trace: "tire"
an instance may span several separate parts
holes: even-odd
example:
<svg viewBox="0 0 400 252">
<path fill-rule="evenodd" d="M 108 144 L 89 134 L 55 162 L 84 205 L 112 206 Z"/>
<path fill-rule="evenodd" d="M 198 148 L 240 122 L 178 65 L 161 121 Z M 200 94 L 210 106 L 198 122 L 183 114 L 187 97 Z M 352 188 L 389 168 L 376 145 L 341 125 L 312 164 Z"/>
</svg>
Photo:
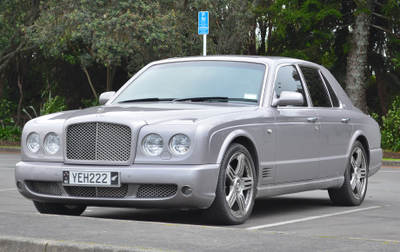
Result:
<svg viewBox="0 0 400 252">
<path fill-rule="evenodd" d="M 36 208 L 40 213 L 45 214 L 50 214 L 71 215 L 78 216 L 80 215 L 85 211 L 87 206 L 79 205 L 66 205 L 55 203 L 42 203 L 33 201 Z"/>
<path fill-rule="evenodd" d="M 363 146 L 360 142 L 356 141 L 353 145 L 350 158 L 347 165 L 344 175 L 344 182 L 341 188 L 337 189 L 329 189 L 328 192 L 331 200 L 333 204 L 341 206 L 356 206 L 360 205 L 363 201 L 365 197 L 367 191 L 368 177 L 368 165 L 367 158 L 365 150 Z"/>
<path fill-rule="evenodd" d="M 220 168 L 218 181 L 216 191 L 216 196 L 211 206 L 207 209 L 203 210 L 202 214 L 204 219 L 213 224 L 226 225 L 234 225 L 244 223 L 249 217 L 253 209 L 255 198 L 256 185 L 255 166 L 250 154 L 245 147 L 234 142 L 227 150 L 223 158 Z"/>
</svg>

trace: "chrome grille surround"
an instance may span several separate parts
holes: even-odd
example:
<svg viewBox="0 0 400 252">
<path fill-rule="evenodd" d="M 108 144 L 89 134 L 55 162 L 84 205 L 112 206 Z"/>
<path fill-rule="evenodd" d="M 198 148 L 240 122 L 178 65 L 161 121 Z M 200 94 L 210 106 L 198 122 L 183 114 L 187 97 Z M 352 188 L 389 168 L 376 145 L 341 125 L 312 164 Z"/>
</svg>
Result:
<svg viewBox="0 0 400 252">
<path fill-rule="evenodd" d="M 31 188 L 31 190 L 37 193 L 49 195 L 58 195 L 58 196 L 62 195 L 62 192 L 58 182 L 50 181 L 28 181 L 26 182 L 30 182 Z"/>
<path fill-rule="evenodd" d="M 163 198 L 170 197 L 176 194 L 177 192 L 177 185 L 169 184 L 141 184 L 138 189 L 137 196 L 136 194 L 137 198 Z"/>
<path fill-rule="evenodd" d="M 128 184 L 124 184 L 120 187 L 92 187 L 74 186 L 70 186 L 64 187 L 69 195 L 71 196 L 82 197 L 86 197 L 107 198 L 125 198 L 128 192 Z"/>
<path fill-rule="evenodd" d="M 87 123 L 83 123 L 68 125 L 66 132 L 66 159 L 72 161 L 98 161 L 125 162 L 130 159 L 131 151 L 131 145 L 132 133 L 130 127 L 124 125 L 111 123 L 97 122 L 91 122 Z"/>
</svg>

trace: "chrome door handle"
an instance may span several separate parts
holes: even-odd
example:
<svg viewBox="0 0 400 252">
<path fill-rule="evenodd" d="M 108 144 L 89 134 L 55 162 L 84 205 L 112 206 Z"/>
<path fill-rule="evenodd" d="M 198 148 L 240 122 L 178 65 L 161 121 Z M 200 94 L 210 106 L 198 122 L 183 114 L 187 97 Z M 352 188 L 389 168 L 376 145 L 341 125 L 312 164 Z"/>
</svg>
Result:
<svg viewBox="0 0 400 252">
<path fill-rule="evenodd" d="M 350 122 L 350 118 L 343 118 L 341 121 L 344 123 L 349 123 Z"/>
<path fill-rule="evenodd" d="M 316 117 L 310 117 L 309 119 L 308 117 L 308 122 L 310 122 L 314 123 L 318 121 L 318 118 Z"/>
</svg>

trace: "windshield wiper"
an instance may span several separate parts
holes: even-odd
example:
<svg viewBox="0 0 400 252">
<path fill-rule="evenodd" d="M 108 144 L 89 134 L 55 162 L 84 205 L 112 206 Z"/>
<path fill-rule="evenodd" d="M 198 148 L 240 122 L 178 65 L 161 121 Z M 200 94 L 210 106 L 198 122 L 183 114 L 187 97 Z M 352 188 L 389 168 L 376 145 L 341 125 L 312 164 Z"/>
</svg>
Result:
<svg viewBox="0 0 400 252">
<path fill-rule="evenodd" d="M 120 101 L 117 103 L 121 103 L 136 102 L 144 102 L 161 101 L 172 101 L 176 99 L 174 98 L 159 98 L 156 97 L 152 98 L 148 98 L 134 99 L 130 100 Z"/>
<path fill-rule="evenodd" d="M 259 101 L 255 99 L 238 98 L 220 97 L 193 97 L 191 98 L 182 98 L 172 100 L 175 101 L 190 101 L 195 102 L 212 101 L 221 102 L 236 101 L 240 101 L 256 103 Z"/>
</svg>

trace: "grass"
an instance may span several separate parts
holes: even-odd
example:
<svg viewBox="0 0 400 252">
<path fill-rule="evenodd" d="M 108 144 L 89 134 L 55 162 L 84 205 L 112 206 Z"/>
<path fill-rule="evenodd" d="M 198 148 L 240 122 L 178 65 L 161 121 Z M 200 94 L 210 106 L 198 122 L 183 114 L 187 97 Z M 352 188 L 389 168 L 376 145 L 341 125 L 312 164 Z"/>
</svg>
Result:
<svg viewBox="0 0 400 252">
<path fill-rule="evenodd" d="M 400 159 L 393 159 L 387 158 L 383 158 L 383 161 L 396 161 L 400 162 Z"/>
</svg>

